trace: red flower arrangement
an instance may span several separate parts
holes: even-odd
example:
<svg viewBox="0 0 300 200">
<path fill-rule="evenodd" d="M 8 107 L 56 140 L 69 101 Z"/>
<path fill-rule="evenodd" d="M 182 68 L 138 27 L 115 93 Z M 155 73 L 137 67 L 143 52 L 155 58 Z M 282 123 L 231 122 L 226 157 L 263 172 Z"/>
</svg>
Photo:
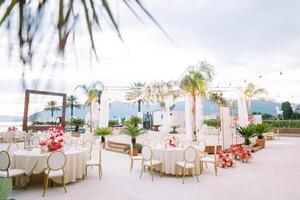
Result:
<svg viewBox="0 0 300 200">
<path fill-rule="evenodd" d="M 234 163 L 233 161 L 232 154 L 228 153 L 225 153 L 221 151 L 219 152 L 218 153 L 218 160 L 219 166 L 223 168 L 228 167 L 233 167 Z"/>
<path fill-rule="evenodd" d="M 46 141 L 41 141 L 40 144 L 40 148 L 44 150 L 46 149 L 50 152 L 55 151 L 57 151 L 63 148 L 64 146 L 64 133 L 62 131 L 55 128 L 49 128 L 49 131 L 51 131 L 50 135 L 47 139 Z"/>
<path fill-rule="evenodd" d="M 8 132 L 13 132 L 17 131 L 17 128 L 14 126 L 10 127 L 8 127 Z"/>
<path fill-rule="evenodd" d="M 243 162 L 248 162 L 248 160 L 252 157 L 251 150 L 244 148 L 240 145 L 235 145 L 231 147 L 231 152 L 233 156 L 236 160 L 239 160 Z"/>
</svg>

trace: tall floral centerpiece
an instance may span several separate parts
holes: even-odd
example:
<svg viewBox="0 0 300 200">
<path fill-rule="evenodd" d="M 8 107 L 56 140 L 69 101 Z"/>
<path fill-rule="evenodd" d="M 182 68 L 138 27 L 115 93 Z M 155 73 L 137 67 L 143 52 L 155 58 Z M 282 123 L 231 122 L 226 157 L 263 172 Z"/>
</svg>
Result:
<svg viewBox="0 0 300 200">
<path fill-rule="evenodd" d="M 50 132 L 46 140 L 44 140 L 40 141 L 40 146 L 41 152 L 47 152 L 45 151 L 51 152 L 61 150 L 64 146 L 65 142 L 64 141 L 64 134 L 62 130 L 60 129 L 54 128 L 50 128 L 49 130 Z"/>
</svg>

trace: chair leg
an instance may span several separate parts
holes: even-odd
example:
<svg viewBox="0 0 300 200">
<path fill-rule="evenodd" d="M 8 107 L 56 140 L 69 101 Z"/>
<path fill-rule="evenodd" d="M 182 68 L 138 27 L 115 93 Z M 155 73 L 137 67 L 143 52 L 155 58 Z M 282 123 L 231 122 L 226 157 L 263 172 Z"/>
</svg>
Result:
<svg viewBox="0 0 300 200">
<path fill-rule="evenodd" d="M 185 168 L 183 168 L 183 172 L 181 173 L 183 173 L 183 177 L 182 184 L 184 184 L 185 178 Z"/>
<path fill-rule="evenodd" d="M 163 165 L 161 163 L 160 173 L 160 177 L 162 177 L 163 171 L 162 173 Z"/>
<path fill-rule="evenodd" d="M 99 178 L 101 181 L 101 166 L 99 165 L 98 168 L 98 172 Z"/>
<path fill-rule="evenodd" d="M 178 177 L 178 167 L 179 166 L 175 165 L 175 173 L 177 179 Z"/>
<path fill-rule="evenodd" d="M 215 171 L 215 176 L 217 176 L 218 172 L 217 167 L 217 163 L 215 161 L 214 165 Z"/>
<path fill-rule="evenodd" d="M 208 166 L 206 162 L 204 162 L 206 168 L 208 168 Z"/>
<path fill-rule="evenodd" d="M 199 182 L 198 176 L 196 172 L 196 168 L 194 169 L 195 171 L 194 176 L 195 174 L 198 184 Z"/>
<path fill-rule="evenodd" d="M 49 177 L 46 175 L 45 174 L 46 178 L 45 176 L 44 190 L 43 195 L 44 196 L 47 190 L 48 186 Z"/>
<path fill-rule="evenodd" d="M 153 181 L 153 167 L 151 166 L 150 168 L 150 172 L 152 181 Z"/>
<path fill-rule="evenodd" d="M 140 177 L 141 178 L 145 169 L 145 168 L 146 167 L 142 166 Z"/>
<path fill-rule="evenodd" d="M 65 176 L 63 174 L 62 181 L 65 193 L 67 193 L 65 181 Z"/>
<path fill-rule="evenodd" d="M 130 172 L 132 171 L 133 167 L 133 160 L 131 159 Z"/>
<path fill-rule="evenodd" d="M 85 175 L 87 178 L 87 167 L 89 166 L 86 166 L 85 171 Z"/>
</svg>

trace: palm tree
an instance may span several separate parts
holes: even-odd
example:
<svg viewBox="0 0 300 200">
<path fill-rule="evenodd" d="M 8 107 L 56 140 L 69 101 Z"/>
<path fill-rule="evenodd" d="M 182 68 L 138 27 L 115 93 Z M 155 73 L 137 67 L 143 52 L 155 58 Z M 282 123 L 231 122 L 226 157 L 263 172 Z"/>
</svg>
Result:
<svg viewBox="0 0 300 200">
<path fill-rule="evenodd" d="M 103 89 L 103 84 L 99 81 L 98 81 L 89 85 L 85 85 L 87 84 L 77 86 L 75 89 L 81 89 L 84 93 L 85 94 L 87 99 L 83 105 L 83 107 L 89 107 L 90 111 L 90 129 L 92 132 L 93 116 L 93 107 L 95 102 L 98 101 L 100 104 L 101 102 L 101 96 Z"/>
<path fill-rule="evenodd" d="M 137 104 L 138 108 L 138 112 L 141 112 L 141 105 L 145 103 L 146 100 L 144 96 L 145 84 L 146 83 L 138 82 L 134 82 L 129 89 L 128 93 L 127 91 L 126 94 L 126 99 L 133 102 L 133 105 Z"/>
<path fill-rule="evenodd" d="M 112 1 L 104 0 L 99 1 L 95 0 L 67 0 L 69 1 L 60 0 L 53 2 L 49 0 L 33 1 L 18 0 L 8 1 L 0 0 L 0 25 L 7 27 L 9 29 L 18 29 L 15 34 L 13 40 L 18 42 L 20 55 L 19 56 L 23 64 L 31 63 L 34 53 L 37 52 L 37 47 L 41 45 L 41 35 L 45 38 L 55 38 L 53 34 L 57 34 L 57 40 L 55 48 L 63 55 L 67 46 L 71 42 L 76 43 L 76 36 L 82 37 L 81 31 L 76 27 L 85 27 L 84 31 L 88 34 L 90 42 L 90 48 L 95 54 L 97 59 L 96 44 L 94 41 L 94 34 L 99 32 L 103 27 L 103 23 L 108 22 L 116 32 L 119 38 L 123 41 L 118 23 L 114 16 L 115 12 L 112 8 Z M 167 33 L 146 8 L 140 0 L 132 1 L 128 0 L 121 1 L 128 10 L 135 15 L 137 19 L 142 20 L 140 13 L 144 14 L 170 39 Z M 49 48 L 54 46 L 48 44 L 48 40 L 43 43 Z M 57 20 L 50 20 L 49 17 L 55 15 Z M 47 29 L 43 28 L 47 25 Z M 17 10 L 19 12 L 13 12 Z M 9 24 L 14 24 L 13 26 Z"/>
<path fill-rule="evenodd" d="M 49 101 L 45 107 L 45 109 L 43 109 L 51 112 L 51 117 L 55 116 L 54 115 L 54 112 L 60 111 L 60 109 L 57 105 L 57 102 L 52 100 L 50 101 Z"/>
<path fill-rule="evenodd" d="M 212 66 L 208 63 L 204 61 L 202 61 L 197 64 L 198 65 L 190 66 L 190 70 L 188 74 L 184 76 L 180 83 L 180 88 L 185 92 L 192 96 L 192 114 L 193 118 L 192 123 L 193 132 L 197 131 L 196 130 L 196 96 L 205 97 L 207 88 L 207 84 L 212 81 L 214 74 L 213 66 Z"/>
<path fill-rule="evenodd" d="M 248 102 L 248 111 L 249 115 L 252 115 L 251 108 L 251 102 L 254 97 L 258 97 L 258 96 L 263 94 L 267 94 L 267 90 L 263 88 L 257 88 L 253 83 L 249 83 L 246 87 L 244 91 L 244 94 Z"/>
<path fill-rule="evenodd" d="M 74 108 L 81 108 L 81 105 L 78 101 L 78 99 L 75 95 L 71 95 L 67 97 L 66 102 L 68 108 L 69 106 L 71 114 L 71 119 L 73 119 L 73 114 Z"/>
<path fill-rule="evenodd" d="M 208 94 L 209 98 L 210 101 L 220 106 L 227 107 L 228 105 L 228 101 L 224 98 L 222 93 L 212 92 Z"/>
</svg>

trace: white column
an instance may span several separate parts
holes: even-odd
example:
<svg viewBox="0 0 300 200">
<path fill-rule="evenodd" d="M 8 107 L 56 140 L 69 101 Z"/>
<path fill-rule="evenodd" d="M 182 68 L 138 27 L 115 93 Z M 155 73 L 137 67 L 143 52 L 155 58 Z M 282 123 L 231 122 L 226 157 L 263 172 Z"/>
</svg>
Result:
<svg viewBox="0 0 300 200">
<path fill-rule="evenodd" d="M 243 127 L 247 126 L 249 124 L 248 117 L 248 113 L 246 105 L 246 102 L 242 93 L 239 93 L 239 96 L 237 100 L 238 106 L 238 113 L 239 121 L 239 125 Z"/>
<path fill-rule="evenodd" d="M 108 127 L 109 119 L 109 98 L 107 93 L 105 92 L 103 92 L 101 96 L 100 114 L 99 128 L 100 127 Z"/>
<path fill-rule="evenodd" d="M 163 116 L 162 125 L 162 130 L 164 133 L 168 133 L 170 130 L 170 119 L 171 121 L 170 116 L 170 101 L 168 100 L 166 100 L 165 105 L 165 109 L 163 109 L 163 114 L 162 112 Z"/>
<path fill-rule="evenodd" d="M 204 114 L 203 97 L 201 96 L 196 96 L 196 123 L 195 121 L 196 125 L 196 130 L 197 134 L 201 133 L 203 129 Z"/>
<path fill-rule="evenodd" d="M 232 140 L 232 134 L 230 126 L 231 124 L 231 119 L 229 109 L 229 107 L 220 107 L 220 111 L 221 125 L 221 131 L 223 135 L 223 149 L 225 149 L 229 148 L 233 141 Z"/>
<path fill-rule="evenodd" d="M 188 94 L 186 92 L 185 97 L 185 128 L 186 136 L 187 140 L 191 140 L 193 139 L 192 124 L 193 123 L 192 120 L 192 97 Z"/>
</svg>

